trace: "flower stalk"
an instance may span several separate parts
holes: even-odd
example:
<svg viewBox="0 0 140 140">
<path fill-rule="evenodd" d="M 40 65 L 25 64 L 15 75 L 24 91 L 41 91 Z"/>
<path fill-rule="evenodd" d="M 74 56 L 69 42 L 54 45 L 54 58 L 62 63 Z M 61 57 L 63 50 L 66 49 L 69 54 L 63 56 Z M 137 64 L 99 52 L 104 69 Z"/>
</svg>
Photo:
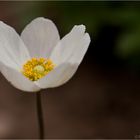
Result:
<svg viewBox="0 0 140 140">
<path fill-rule="evenodd" d="M 39 135 L 39 139 L 44 139 L 44 126 L 43 115 L 43 111 L 41 99 L 41 91 L 40 91 L 36 93 L 36 101 L 37 113 L 38 125 Z"/>
</svg>

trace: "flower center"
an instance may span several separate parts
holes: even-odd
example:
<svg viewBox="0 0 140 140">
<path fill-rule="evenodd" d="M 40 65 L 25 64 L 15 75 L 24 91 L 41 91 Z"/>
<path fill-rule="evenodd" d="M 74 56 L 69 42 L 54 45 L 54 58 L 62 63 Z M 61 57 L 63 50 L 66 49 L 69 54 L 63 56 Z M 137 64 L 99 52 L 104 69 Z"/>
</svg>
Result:
<svg viewBox="0 0 140 140">
<path fill-rule="evenodd" d="M 43 66 L 39 65 L 38 65 L 34 67 L 33 70 L 38 73 L 42 74 L 45 70 Z"/>
<path fill-rule="evenodd" d="M 55 65 L 54 64 L 50 59 L 42 58 L 32 58 L 32 59 L 27 61 L 23 66 L 23 69 L 21 70 L 22 74 L 32 81 L 36 81 L 41 78 L 45 76 L 51 71 L 53 70 Z"/>
</svg>

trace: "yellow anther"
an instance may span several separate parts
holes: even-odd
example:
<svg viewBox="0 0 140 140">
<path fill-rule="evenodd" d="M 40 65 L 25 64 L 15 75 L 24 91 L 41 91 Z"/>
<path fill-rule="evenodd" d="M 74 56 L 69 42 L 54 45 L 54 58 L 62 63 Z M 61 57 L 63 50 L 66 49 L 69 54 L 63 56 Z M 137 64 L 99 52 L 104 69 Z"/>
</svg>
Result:
<svg viewBox="0 0 140 140">
<path fill-rule="evenodd" d="M 50 59 L 42 58 L 32 58 L 32 59 L 27 61 L 23 66 L 23 69 L 21 71 L 23 74 L 25 76 L 32 81 L 36 81 L 41 78 L 45 76 L 51 71 L 53 70 L 55 65 L 54 64 Z"/>
</svg>

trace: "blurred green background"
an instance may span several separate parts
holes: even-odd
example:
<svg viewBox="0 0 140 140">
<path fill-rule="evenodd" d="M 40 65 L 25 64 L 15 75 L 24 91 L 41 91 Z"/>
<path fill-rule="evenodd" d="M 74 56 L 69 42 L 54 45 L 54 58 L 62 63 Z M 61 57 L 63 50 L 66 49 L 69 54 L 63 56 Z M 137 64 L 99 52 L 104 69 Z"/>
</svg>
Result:
<svg viewBox="0 0 140 140">
<path fill-rule="evenodd" d="M 0 20 L 1 20 L 15 28 L 19 35 L 26 25 L 36 17 L 45 17 L 50 19 L 57 25 L 61 38 L 70 31 L 75 24 L 82 24 L 86 25 L 87 31 L 91 37 L 91 43 L 85 58 L 77 72 L 70 82 L 63 86 L 55 89 L 49 89 L 42 92 L 45 127 L 45 137 L 48 138 L 98 138 L 102 139 L 115 138 L 135 138 L 140 137 L 140 101 L 140 38 L 140 2 L 136 1 L 134 2 L 108 1 L 79 1 L 75 2 L 57 1 L 29 1 L 1 2 L 0 3 Z M 38 138 L 38 130 L 36 114 L 35 99 L 35 95 L 31 93 L 24 93 L 11 86 L 1 74 L 0 83 L 0 134 L 0 138 Z"/>
</svg>

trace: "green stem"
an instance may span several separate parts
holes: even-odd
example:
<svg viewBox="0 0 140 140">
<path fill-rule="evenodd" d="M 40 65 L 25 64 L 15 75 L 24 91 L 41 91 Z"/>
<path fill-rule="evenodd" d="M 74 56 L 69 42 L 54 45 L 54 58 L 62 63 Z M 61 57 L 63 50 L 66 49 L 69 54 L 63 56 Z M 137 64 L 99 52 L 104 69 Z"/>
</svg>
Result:
<svg viewBox="0 0 140 140">
<path fill-rule="evenodd" d="M 39 133 L 39 137 L 40 139 L 44 139 L 44 127 L 43 116 L 43 112 L 41 98 L 41 91 L 40 91 L 36 93 L 36 99 L 37 111 L 38 125 Z"/>
</svg>

